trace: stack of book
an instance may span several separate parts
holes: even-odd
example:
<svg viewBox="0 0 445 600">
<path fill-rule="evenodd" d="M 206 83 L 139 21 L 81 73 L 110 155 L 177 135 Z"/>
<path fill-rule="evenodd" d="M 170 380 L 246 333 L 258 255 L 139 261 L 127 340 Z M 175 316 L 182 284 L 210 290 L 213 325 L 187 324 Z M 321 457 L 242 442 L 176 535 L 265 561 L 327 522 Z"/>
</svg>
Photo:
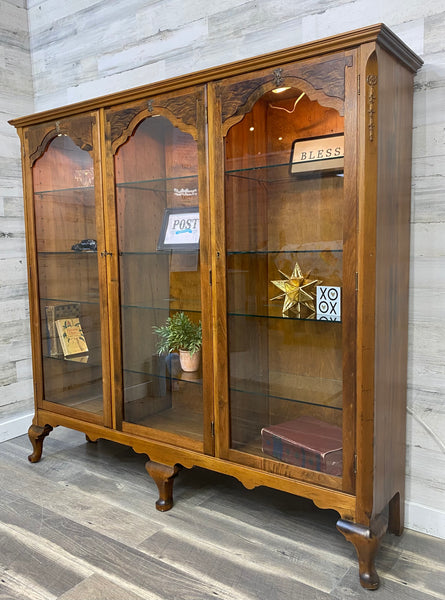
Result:
<svg viewBox="0 0 445 600">
<path fill-rule="evenodd" d="M 338 476 L 342 475 L 342 432 L 341 428 L 308 416 L 304 416 L 297 419 L 279 424 L 264 427 L 261 432 L 263 452 L 286 463 Z"/>
</svg>

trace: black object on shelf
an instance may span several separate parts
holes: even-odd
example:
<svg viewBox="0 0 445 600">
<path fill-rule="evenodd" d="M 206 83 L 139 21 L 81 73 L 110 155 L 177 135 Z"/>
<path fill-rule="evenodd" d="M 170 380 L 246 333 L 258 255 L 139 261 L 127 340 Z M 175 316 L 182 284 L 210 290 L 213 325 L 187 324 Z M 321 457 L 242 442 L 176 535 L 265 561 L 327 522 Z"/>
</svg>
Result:
<svg viewBox="0 0 445 600">
<path fill-rule="evenodd" d="M 76 252 L 97 252 L 97 244 L 96 240 L 92 239 L 85 239 L 73 245 L 71 249 Z"/>
</svg>

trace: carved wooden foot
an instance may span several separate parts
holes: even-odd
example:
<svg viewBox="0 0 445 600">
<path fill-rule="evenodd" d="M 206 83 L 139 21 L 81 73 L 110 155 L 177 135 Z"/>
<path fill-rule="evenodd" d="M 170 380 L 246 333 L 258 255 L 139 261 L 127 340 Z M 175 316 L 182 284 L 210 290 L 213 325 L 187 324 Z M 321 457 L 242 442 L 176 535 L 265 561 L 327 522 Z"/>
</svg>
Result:
<svg viewBox="0 0 445 600">
<path fill-rule="evenodd" d="M 53 427 L 49 425 L 41 426 L 35 425 L 31 425 L 28 431 L 28 435 L 30 440 L 33 447 L 33 453 L 28 456 L 28 460 L 33 463 L 38 462 L 41 458 L 44 438 L 52 431 Z"/>
<path fill-rule="evenodd" d="M 156 483 L 159 491 L 159 498 L 156 502 L 156 509 L 163 512 L 172 508 L 173 504 L 173 482 L 180 469 L 179 464 L 172 467 L 149 461 L 145 465 L 146 470 Z"/>
<path fill-rule="evenodd" d="M 351 522 L 340 519 L 337 523 L 337 528 L 345 537 L 349 541 L 353 544 L 356 550 L 359 562 L 359 567 L 360 583 L 364 588 L 373 590 L 379 588 L 379 577 L 376 571 L 374 561 L 382 538 L 386 531 L 387 525 L 387 519 L 382 519 L 378 520 L 372 530 L 364 526 Z"/>
<path fill-rule="evenodd" d="M 97 440 L 94 440 L 90 438 L 88 434 L 85 434 L 85 438 L 88 443 L 97 443 Z"/>
</svg>

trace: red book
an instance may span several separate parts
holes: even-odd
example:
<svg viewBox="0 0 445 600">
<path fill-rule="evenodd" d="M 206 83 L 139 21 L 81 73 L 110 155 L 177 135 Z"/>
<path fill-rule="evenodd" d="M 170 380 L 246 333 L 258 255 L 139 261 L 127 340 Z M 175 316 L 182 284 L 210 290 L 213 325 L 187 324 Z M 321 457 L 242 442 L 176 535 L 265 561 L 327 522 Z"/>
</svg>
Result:
<svg viewBox="0 0 445 600">
<path fill-rule="evenodd" d="M 289 464 L 338 476 L 342 475 L 342 432 L 341 428 L 311 417 L 304 416 L 295 420 L 265 427 L 261 431 L 263 452 Z"/>
</svg>

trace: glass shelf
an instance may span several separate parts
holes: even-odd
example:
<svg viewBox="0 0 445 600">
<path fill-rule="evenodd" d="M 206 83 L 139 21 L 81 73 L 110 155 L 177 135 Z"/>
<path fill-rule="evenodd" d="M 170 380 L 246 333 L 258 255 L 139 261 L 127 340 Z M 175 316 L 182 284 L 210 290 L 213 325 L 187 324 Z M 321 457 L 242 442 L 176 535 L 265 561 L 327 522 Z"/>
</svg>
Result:
<svg viewBox="0 0 445 600">
<path fill-rule="evenodd" d="M 291 173 L 290 168 L 290 162 L 269 165 L 246 167 L 248 168 L 230 169 L 225 171 L 225 175 L 231 178 L 245 179 L 259 183 L 278 183 L 301 180 L 302 176 L 305 178 L 310 178 L 314 176 L 318 177 L 337 176 L 343 176 L 343 172 L 339 170 L 325 172 L 316 170 L 302 174 L 295 173 Z"/>
<path fill-rule="evenodd" d="M 119 256 L 122 257 L 129 256 L 127 257 L 138 256 L 162 256 L 163 258 L 167 255 L 175 255 L 177 254 L 181 256 L 184 254 L 190 255 L 192 254 L 199 255 L 199 250 L 183 250 L 179 252 L 173 249 L 165 249 L 167 250 L 143 251 L 119 251 Z"/>
<path fill-rule="evenodd" d="M 300 317 L 296 315 L 294 316 L 284 316 L 281 314 L 277 315 L 265 314 L 256 314 L 240 312 L 234 312 L 232 311 L 227 313 L 228 316 L 233 317 L 251 318 L 260 319 L 277 319 L 285 321 L 300 321 L 317 322 L 321 322 L 336 323 L 341 324 L 341 320 L 324 318 L 318 319 L 314 316 L 315 317 Z"/>
<path fill-rule="evenodd" d="M 94 186 L 79 186 L 81 187 L 59 188 L 61 189 L 44 190 L 34 191 L 34 196 L 47 196 L 51 198 L 59 194 L 63 194 L 65 199 L 67 193 L 71 193 L 80 195 L 84 196 L 86 191 L 87 193 L 94 192 L 95 189 Z"/>
<path fill-rule="evenodd" d="M 327 242 L 332 245 L 333 243 L 334 247 L 322 248 L 319 247 L 315 248 L 305 248 L 301 249 L 295 248 L 291 249 L 269 250 L 228 250 L 226 255 L 271 255 L 294 254 L 300 254 L 307 253 L 305 254 L 322 253 L 343 253 L 343 249 L 338 246 L 342 246 L 342 241 L 334 242 Z"/>
<path fill-rule="evenodd" d="M 64 363 L 70 363 L 87 367 L 94 367 L 101 368 L 101 349 L 91 349 L 88 353 L 81 355 L 75 355 L 66 357 L 62 355 L 50 355 L 46 352 L 43 353 L 43 357 L 48 360 L 55 361 L 60 361 Z"/>
<path fill-rule="evenodd" d="M 145 370 L 137 369 L 124 368 L 124 373 L 148 376 L 154 379 L 157 379 L 165 381 L 173 381 L 184 382 L 199 386 L 202 386 L 202 374 L 200 371 L 194 372 L 185 372 L 183 371 L 174 375 L 167 374 L 163 375 L 157 373 L 153 373 Z"/>
<path fill-rule="evenodd" d="M 41 256 L 58 256 L 62 255 L 69 256 L 73 256 L 77 257 L 85 255 L 96 255 L 97 257 L 97 251 L 86 251 L 76 252 L 71 250 L 67 250 L 59 251 L 56 250 L 52 251 L 38 251 L 38 255 Z"/>
<path fill-rule="evenodd" d="M 164 252 L 156 251 L 119 251 L 119 256 L 130 256 L 128 257 L 135 256 L 155 256 L 159 255 L 164 254 Z"/>
<path fill-rule="evenodd" d="M 295 403 L 300 405 L 313 406 L 329 410 L 342 411 L 342 406 L 337 406 L 321 402 L 304 400 L 276 394 L 261 391 L 249 390 L 243 389 L 237 386 L 238 387 L 230 387 L 230 393 L 237 393 L 252 397 L 259 398 L 270 401 L 274 400 L 279 401 L 283 401 Z M 338 394 L 333 394 L 332 399 L 339 397 Z"/>
<path fill-rule="evenodd" d="M 59 298 L 47 298 L 41 297 L 40 299 L 41 303 L 45 304 L 49 303 L 70 304 L 85 304 L 98 305 L 98 300 L 96 301 L 83 300 L 75 299 L 69 298 L 71 299 Z"/>
<path fill-rule="evenodd" d="M 198 176 L 196 175 L 191 175 L 167 178 L 159 178 L 146 180 L 122 182 L 116 184 L 116 189 L 130 189 L 144 191 L 166 192 L 170 192 L 179 198 L 198 198 Z"/>
<path fill-rule="evenodd" d="M 153 306 L 134 304 L 121 304 L 121 308 L 124 309 L 150 310 L 155 311 L 170 311 L 181 312 L 201 314 L 201 310 L 194 309 L 180 308 L 172 308 L 170 305 L 166 306 Z M 181 300 L 178 298 L 169 298 L 164 300 L 166 302 L 178 302 Z"/>
</svg>

